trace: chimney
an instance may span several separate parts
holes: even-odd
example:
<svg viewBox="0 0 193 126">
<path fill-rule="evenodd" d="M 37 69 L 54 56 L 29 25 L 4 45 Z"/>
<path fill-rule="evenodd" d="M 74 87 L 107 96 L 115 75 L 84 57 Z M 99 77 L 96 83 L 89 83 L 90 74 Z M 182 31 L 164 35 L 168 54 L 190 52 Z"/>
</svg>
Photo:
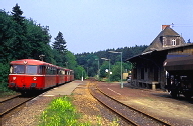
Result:
<svg viewBox="0 0 193 126">
<path fill-rule="evenodd" d="M 162 29 L 163 31 L 166 27 L 170 27 L 170 25 L 162 25 Z"/>
</svg>

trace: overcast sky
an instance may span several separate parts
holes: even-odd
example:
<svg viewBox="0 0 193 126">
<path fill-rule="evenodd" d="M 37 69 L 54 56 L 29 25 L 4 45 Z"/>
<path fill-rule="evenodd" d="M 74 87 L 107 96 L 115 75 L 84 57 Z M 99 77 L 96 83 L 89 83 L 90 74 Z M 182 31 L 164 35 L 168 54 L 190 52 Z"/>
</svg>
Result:
<svg viewBox="0 0 193 126">
<path fill-rule="evenodd" d="M 149 45 L 153 40 L 161 31 L 161 25 L 169 25 L 173 23 L 174 25 L 173 29 L 177 32 L 184 38 L 186 42 L 189 38 L 193 43 L 193 0 L 0 0 L 0 9 L 5 9 L 6 12 L 11 11 L 17 2 L 21 9 L 24 13 L 23 14 L 27 19 L 31 18 L 43 26 L 49 26 L 50 32 L 52 39 L 52 43 L 60 30 L 63 34 L 64 38 L 66 41 L 68 50 L 74 53 L 90 52 L 94 52 L 113 48 L 126 47 L 124 46 L 131 47 L 137 45 Z"/>
</svg>

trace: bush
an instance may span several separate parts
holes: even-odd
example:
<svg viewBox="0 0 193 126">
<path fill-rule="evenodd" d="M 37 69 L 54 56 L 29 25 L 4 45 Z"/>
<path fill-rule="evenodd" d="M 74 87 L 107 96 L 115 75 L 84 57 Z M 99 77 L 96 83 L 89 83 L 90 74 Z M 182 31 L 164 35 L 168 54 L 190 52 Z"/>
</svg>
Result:
<svg viewBox="0 0 193 126">
<path fill-rule="evenodd" d="M 79 116 L 74 107 L 71 103 L 69 97 L 65 97 L 67 96 L 63 97 L 53 100 L 47 110 L 42 113 L 44 114 L 42 114 L 39 126 L 89 126 L 89 124 L 87 123 L 79 123 L 78 120 Z"/>
<path fill-rule="evenodd" d="M 0 63 L 0 91 L 5 91 L 9 90 L 7 89 L 8 79 L 9 69 L 9 65 L 7 64 Z"/>
</svg>

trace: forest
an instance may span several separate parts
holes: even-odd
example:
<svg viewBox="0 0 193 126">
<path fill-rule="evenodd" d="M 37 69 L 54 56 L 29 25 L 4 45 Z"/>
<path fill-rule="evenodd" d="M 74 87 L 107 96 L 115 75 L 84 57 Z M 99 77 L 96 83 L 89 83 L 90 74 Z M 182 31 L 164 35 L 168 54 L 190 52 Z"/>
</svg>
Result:
<svg viewBox="0 0 193 126">
<path fill-rule="evenodd" d="M 64 38 L 63 33 L 59 31 L 57 36 L 54 38 L 54 42 L 50 42 L 52 37 L 49 32 L 49 26 L 44 26 L 38 23 L 31 18 L 27 20 L 23 15 L 22 17 L 23 12 L 18 4 L 13 7 L 11 12 L 7 12 L 0 9 L 0 54 L 0 92 L 8 90 L 7 86 L 9 71 L 9 63 L 14 60 L 23 59 L 33 59 L 42 60 L 46 62 L 71 69 L 75 70 L 75 79 L 81 79 L 82 76 L 87 77 L 93 77 L 99 74 L 102 79 L 108 76 L 105 70 L 109 68 L 109 64 L 111 65 L 110 70 L 115 74 L 112 74 L 111 79 L 113 81 L 120 81 L 120 69 L 121 57 L 120 53 L 114 54 L 108 51 L 113 51 L 122 52 L 123 69 L 122 67 L 123 72 L 127 72 L 132 69 L 132 64 L 124 62 L 129 58 L 134 56 L 142 52 L 148 46 L 144 45 L 131 47 L 127 47 L 114 49 L 109 49 L 101 51 L 95 52 L 86 52 L 79 54 L 75 54 L 67 49 L 67 43 Z M 110 59 L 106 61 L 100 58 Z M 39 58 L 43 55 L 42 59 Z"/>
</svg>

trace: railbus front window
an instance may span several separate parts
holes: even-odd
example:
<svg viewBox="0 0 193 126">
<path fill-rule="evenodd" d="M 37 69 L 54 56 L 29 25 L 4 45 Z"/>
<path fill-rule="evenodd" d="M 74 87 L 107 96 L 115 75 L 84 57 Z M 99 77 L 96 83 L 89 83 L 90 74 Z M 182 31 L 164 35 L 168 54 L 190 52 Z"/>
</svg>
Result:
<svg viewBox="0 0 193 126">
<path fill-rule="evenodd" d="M 39 66 L 33 65 L 27 65 L 26 68 L 26 74 L 37 74 L 37 67 Z"/>
<path fill-rule="evenodd" d="M 25 72 L 25 65 L 14 65 L 12 66 L 11 67 L 10 72 L 14 74 L 24 74 Z"/>
</svg>

